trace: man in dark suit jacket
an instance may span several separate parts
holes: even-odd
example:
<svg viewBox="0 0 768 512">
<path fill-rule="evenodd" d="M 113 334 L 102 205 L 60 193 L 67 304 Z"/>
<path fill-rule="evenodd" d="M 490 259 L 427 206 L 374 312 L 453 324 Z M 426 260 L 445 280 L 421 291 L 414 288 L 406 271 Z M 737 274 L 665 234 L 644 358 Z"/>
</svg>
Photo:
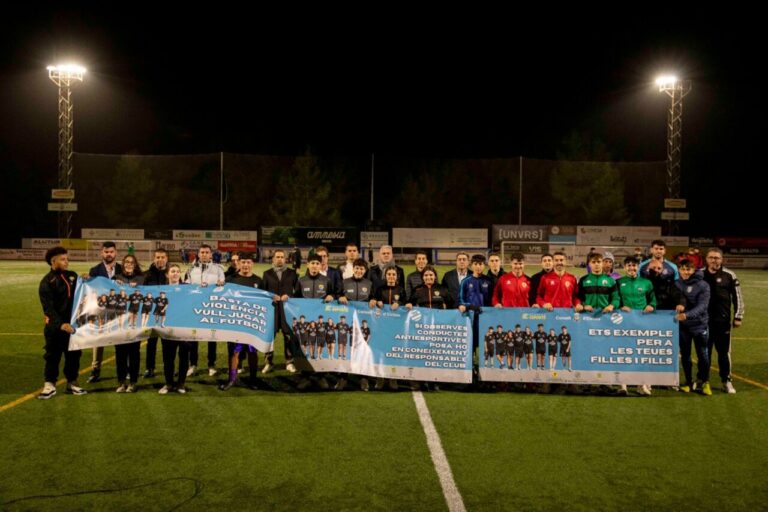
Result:
<svg viewBox="0 0 768 512">
<path fill-rule="evenodd" d="M 315 250 L 315 254 L 321 257 L 321 268 L 320 273 L 326 276 L 330 279 L 332 288 L 330 291 L 332 295 L 339 296 L 342 294 L 343 282 L 342 272 L 337 269 L 329 266 L 329 253 L 327 248 L 323 246 L 318 246 Z"/>
<path fill-rule="evenodd" d="M 273 252 L 272 259 L 272 267 L 263 273 L 264 289 L 273 294 L 273 304 L 275 308 L 275 335 L 279 330 L 283 333 L 284 343 L 284 353 L 286 364 L 286 368 L 290 373 L 295 373 L 296 369 L 293 361 L 294 347 L 295 346 L 290 327 L 287 321 L 284 309 L 284 303 L 293 295 L 295 286 L 298 280 L 298 274 L 286 265 L 286 254 L 284 250 L 278 249 Z M 261 373 L 269 373 L 274 367 L 273 360 L 274 352 L 266 353 L 266 363 Z"/>
<path fill-rule="evenodd" d="M 386 268 L 393 267 L 396 269 L 397 273 L 398 284 L 404 288 L 405 286 L 405 275 L 403 269 L 395 264 L 393 254 L 393 248 L 389 245 L 384 245 L 380 247 L 379 252 L 378 264 L 370 268 L 367 277 L 372 281 L 374 293 L 380 286 L 386 284 L 384 273 Z"/>
<path fill-rule="evenodd" d="M 456 259 L 456 268 L 447 272 L 443 278 L 441 284 L 448 289 L 452 297 L 457 301 L 460 293 L 461 282 L 470 275 L 468 271 L 469 261 L 469 255 L 464 252 L 458 252 Z"/>
<path fill-rule="evenodd" d="M 117 255 L 116 244 L 111 241 L 106 241 L 102 243 L 101 255 L 103 261 L 90 269 L 87 278 L 102 277 L 113 279 L 115 275 L 119 275 L 123 273 L 123 269 L 120 263 L 116 262 Z M 92 371 L 86 382 L 91 383 L 100 381 L 100 371 L 103 358 L 104 347 L 97 347 L 93 349 Z"/>
</svg>

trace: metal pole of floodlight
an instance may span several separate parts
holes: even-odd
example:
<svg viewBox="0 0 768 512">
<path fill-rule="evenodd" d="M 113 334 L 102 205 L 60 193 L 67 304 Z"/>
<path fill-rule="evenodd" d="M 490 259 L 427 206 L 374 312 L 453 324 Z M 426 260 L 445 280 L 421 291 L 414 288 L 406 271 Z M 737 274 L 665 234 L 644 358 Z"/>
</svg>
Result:
<svg viewBox="0 0 768 512">
<path fill-rule="evenodd" d="M 667 174 L 666 178 L 668 199 L 679 199 L 681 195 L 681 167 L 683 98 L 691 91 L 691 80 L 681 80 L 671 74 L 656 78 L 656 83 L 659 87 L 659 91 L 667 94 L 671 100 L 667 121 Z M 668 226 L 669 235 L 678 235 L 678 226 L 677 219 L 670 219 Z"/>
<path fill-rule="evenodd" d="M 76 82 L 82 82 L 86 69 L 81 66 L 73 64 L 64 64 L 47 67 L 50 80 L 58 86 L 58 186 L 60 191 L 64 190 L 69 192 L 60 193 L 65 202 L 52 204 L 61 205 L 58 211 L 58 238 L 70 238 L 72 216 L 76 206 L 72 204 L 74 199 L 73 180 L 73 108 L 71 96 L 71 87 Z M 71 208 L 62 205 L 70 203 Z"/>
</svg>

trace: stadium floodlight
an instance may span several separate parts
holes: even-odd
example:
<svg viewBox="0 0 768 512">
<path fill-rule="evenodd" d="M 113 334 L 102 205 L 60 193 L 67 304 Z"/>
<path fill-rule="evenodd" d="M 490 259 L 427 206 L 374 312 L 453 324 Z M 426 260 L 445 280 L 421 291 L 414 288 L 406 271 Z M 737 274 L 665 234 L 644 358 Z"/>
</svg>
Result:
<svg viewBox="0 0 768 512">
<path fill-rule="evenodd" d="M 86 69 L 79 65 L 71 63 L 47 66 L 50 80 L 58 86 L 58 188 L 71 190 L 73 185 L 73 108 L 71 98 L 71 86 L 76 82 L 82 82 Z M 58 211 L 58 238 L 69 238 L 71 234 L 72 211 Z M 71 203 L 74 199 L 70 197 L 66 201 Z"/>
<path fill-rule="evenodd" d="M 659 92 L 664 92 L 670 97 L 671 101 L 667 122 L 667 198 L 681 198 L 681 166 L 683 98 L 691 91 L 691 80 L 680 80 L 676 75 L 664 75 L 657 78 L 655 82 L 659 88 Z M 669 220 L 668 235 L 674 235 L 678 234 L 677 220 Z"/>
<path fill-rule="evenodd" d="M 655 82 L 660 88 L 660 91 L 663 91 L 662 87 L 667 87 L 675 84 L 678 80 L 676 76 L 672 75 L 664 75 L 658 77 Z"/>
</svg>

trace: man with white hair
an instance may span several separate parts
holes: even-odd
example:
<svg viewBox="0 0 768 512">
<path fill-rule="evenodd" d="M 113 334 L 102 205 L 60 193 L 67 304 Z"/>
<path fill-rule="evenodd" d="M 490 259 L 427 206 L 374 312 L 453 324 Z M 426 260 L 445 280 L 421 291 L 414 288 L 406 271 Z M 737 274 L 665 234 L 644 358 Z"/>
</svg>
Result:
<svg viewBox="0 0 768 512">
<path fill-rule="evenodd" d="M 391 245 L 384 245 L 380 247 L 378 257 L 378 264 L 373 266 L 369 269 L 368 278 L 372 281 L 374 292 L 381 286 L 386 284 L 385 277 L 386 270 L 391 267 L 396 269 L 397 273 L 397 284 L 401 286 L 405 286 L 405 277 L 404 270 L 394 262 L 393 249 Z"/>
</svg>

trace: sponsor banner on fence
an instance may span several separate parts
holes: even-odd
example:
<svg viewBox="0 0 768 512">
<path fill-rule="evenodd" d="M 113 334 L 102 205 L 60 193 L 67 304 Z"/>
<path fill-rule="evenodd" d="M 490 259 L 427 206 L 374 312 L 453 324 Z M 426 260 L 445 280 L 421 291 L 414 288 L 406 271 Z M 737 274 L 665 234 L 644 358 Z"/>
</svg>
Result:
<svg viewBox="0 0 768 512">
<path fill-rule="evenodd" d="M 81 238 L 86 239 L 115 240 L 141 240 L 145 238 L 143 229 L 110 229 L 88 228 L 83 228 L 81 231 Z"/>
<path fill-rule="evenodd" d="M 556 309 L 551 312 L 534 308 L 484 308 L 480 316 L 479 363 L 481 380 L 493 381 L 549 383 L 678 385 L 678 324 L 674 319 L 674 311 L 659 311 L 649 314 L 619 311 L 608 314 L 576 313 L 570 309 Z M 537 334 L 543 324 L 544 336 Z M 493 337 L 488 331 L 493 328 Z M 500 325 L 502 334 L 498 334 Z"/>
<path fill-rule="evenodd" d="M 149 240 L 169 240 L 173 238 L 173 230 L 168 229 L 166 230 L 160 230 L 154 229 L 156 230 L 145 230 L 145 238 Z"/>
<path fill-rule="evenodd" d="M 354 227 L 300 227 L 278 226 L 261 226 L 262 245 L 290 246 L 295 245 L 302 247 L 316 247 L 321 244 L 330 250 L 337 249 L 343 250 L 347 243 L 359 244 L 360 231 Z"/>
<path fill-rule="evenodd" d="M 44 261 L 44 258 L 46 250 L 42 249 L 0 249 L 0 259 L 5 260 L 33 260 Z"/>
<path fill-rule="evenodd" d="M 215 241 L 235 240 L 250 241 L 254 241 L 258 240 L 258 235 L 257 231 L 228 231 L 206 230 L 173 230 L 173 240 L 192 240 Z"/>
<path fill-rule="evenodd" d="M 257 247 L 256 241 L 220 241 L 216 244 L 219 251 L 255 251 Z"/>
<path fill-rule="evenodd" d="M 77 330 L 70 338 L 71 350 L 127 343 L 155 336 L 173 340 L 235 342 L 251 345 L 263 353 L 273 350 L 274 316 L 271 294 L 261 290 L 230 284 L 219 287 L 203 287 L 191 285 L 139 286 L 133 287 L 100 277 L 86 281 L 78 280 L 71 323 Z"/>
<path fill-rule="evenodd" d="M 383 245 L 389 245 L 389 232 L 385 231 L 360 231 L 360 243 L 362 247 L 370 247 L 377 248 Z"/>
<path fill-rule="evenodd" d="M 393 246 L 400 248 L 406 247 L 415 248 L 424 248 L 445 249 L 449 248 L 464 249 L 473 248 L 484 249 L 488 248 L 488 233 L 486 229 L 456 229 L 448 228 L 442 229 L 420 228 L 393 228 Z"/>
<path fill-rule="evenodd" d="M 503 241 L 530 242 L 534 243 L 548 241 L 550 230 L 548 226 L 538 225 L 492 225 L 492 243 L 495 245 Z"/>
<path fill-rule="evenodd" d="M 663 240 L 668 247 L 689 247 L 690 242 L 689 237 L 681 236 L 663 236 L 659 238 Z"/>
<path fill-rule="evenodd" d="M 22 238 L 22 248 L 27 249 L 48 249 L 62 244 L 62 239 L 56 238 Z"/>
<path fill-rule="evenodd" d="M 392 310 L 388 305 L 383 308 L 370 308 L 367 303 L 352 303 L 342 305 L 335 302 L 324 303 L 317 299 L 291 299 L 284 305 L 288 321 L 293 327 L 298 346 L 296 362 L 298 368 L 322 372 L 333 371 L 353 373 L 369 376 L 399 379 L 468 383 L 472 380 L 471 331 L 471 318 L 454 310 L 438 310 L 415 308 L 410 311 L 402 307 Z"/>
<path fill-rule="evenodd" d="M 652 240 L 660 238 L 661 234 L 661 228 L 657 226 L 578 226 L 577 233 L 577 244 L 581 245 L 598 246 L 613 246 L 630 245 L 649 246 Z"/>
</svg>

